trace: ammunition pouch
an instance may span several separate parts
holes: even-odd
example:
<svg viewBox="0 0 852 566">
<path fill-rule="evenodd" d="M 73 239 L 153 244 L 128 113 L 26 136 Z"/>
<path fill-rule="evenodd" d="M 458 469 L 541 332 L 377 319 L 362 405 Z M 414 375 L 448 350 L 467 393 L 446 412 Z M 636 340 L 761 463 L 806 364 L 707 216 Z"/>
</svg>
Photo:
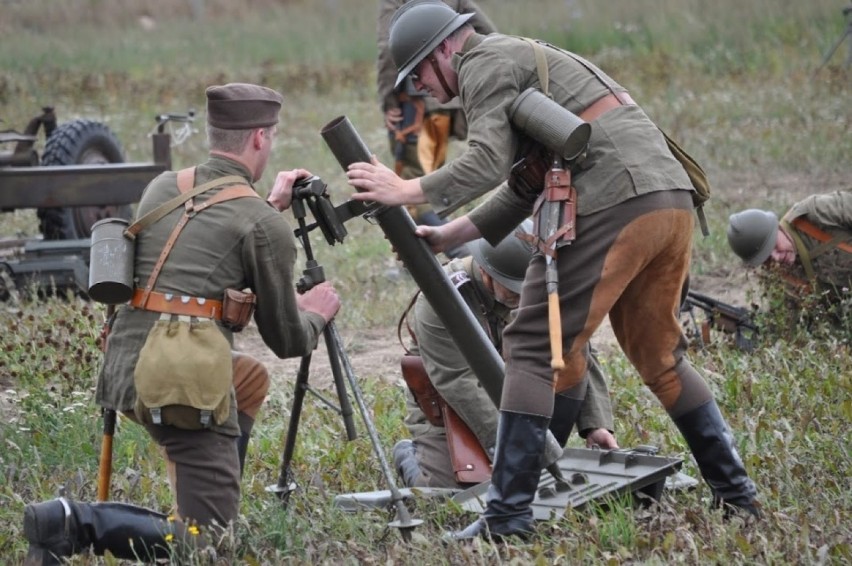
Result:
<svg viewBox="0 0 852 566">
<path fill-rule="evenodd" d="M 542 192 L 544 188 L 545 177 L 552 165 L 553 161 L 552 153 L 541 144 L 532 142 L 528 144 L 528 149 L 523 156 L 512 166 L 508 180 L 508 184 L 511 190 L 526 201 L 530 203 L 534 202 Z"/>
<path fill-rule="evenodd" d="M 243 330 L 251 320 L 256 306 L 256 294 L 235 289 L 226 289 L 222 304 L 222 315 L 221 322 L 225 327 L 234 332 L 239 332 Z"/>
</svg>

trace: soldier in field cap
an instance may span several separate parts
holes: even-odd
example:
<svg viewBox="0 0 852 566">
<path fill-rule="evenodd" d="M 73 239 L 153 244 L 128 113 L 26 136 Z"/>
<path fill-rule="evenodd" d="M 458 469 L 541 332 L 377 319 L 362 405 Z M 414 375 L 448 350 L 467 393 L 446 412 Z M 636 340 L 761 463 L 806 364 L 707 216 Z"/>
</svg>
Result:
<svg viewBox="0 0 852 566">
<path fill-rule="evenodd" d="M 257 128 L 264 128 L 276 125 L 279 120 L 279 112 L 283 102 L 283 96 L 275 90 L 263 86 L 245 83 L 230 83 L 225 85 L 208 87 L 206 91 L 207 100 L 208 122 L 211 127 L 227 130 L 245 130 Z"/>
<path fill-rule="evenodd" d="M 26 564 L 59 564 L 63 557 L 79 553 L 110 551 L 117 558 L 146 561 L 167 558 L 188 542 L 222 539 L 204 534 L 211 529 L 225 527 L 239 516 L 240 482 L 251 431 L 270 384 L 266 368 L 250 355 L 230 351 L 234 334 L 253 319 L 263 340 L 279 358 L 304 356 L 314 349 L 324 326 L 336 313 L 341 303 L 331 282 L 325 282 L 298 296 L 295 291 L 294 270 L 297 248 L 292 228 L 280 213 L 290 206 L 294 181 L 311 174 L 302 168 L 278 172 L 266 201 L 258 195 L 253 184 L 263 176 L 276 134 L 282 97 L 277 91 L 258 85 L 235 83 L 207 88 L 209 159 L 196 167 L 161 174 L 148 185 L 138 206 L 136 224 L 134 276 L 139 285 L 129 303 L 118 307 L 106 345 L 104 362 L 98 381 L 97 402 L 105 408 L 119 411 L 144 427 L 163 452 L 175 501 L 173 518 L 125 503 L 85 503 L 61 498 L 26 506 L 23 530 L 30 544 Z M 179 348 L 153 336 L 161 322 L 207 331 L 214 349 Z M 212 392 L 209 357 L 225 356 L 220 398 L 214 411 L 193 403 L 194 399 Z M 179 363 L 161 365 L 162 370 L 151 375 L 142 370 L 166 356 L 166 349 L 176 350 Z M 163 205 L 203 184 L 207 186 L 184 203 Z M 148 214 L 159 209 L 167 211 L 161 216 Z"/>
</svg>

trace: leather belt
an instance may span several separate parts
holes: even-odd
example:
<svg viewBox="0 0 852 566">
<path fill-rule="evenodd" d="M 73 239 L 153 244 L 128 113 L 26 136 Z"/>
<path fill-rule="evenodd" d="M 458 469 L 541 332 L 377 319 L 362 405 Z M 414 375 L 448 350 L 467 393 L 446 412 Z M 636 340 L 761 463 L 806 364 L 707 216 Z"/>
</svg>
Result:
<svg viewBox="0 0 852 566">
<path fill-rule="evenodd" d="M 610 110 L 625 105 L 635 105 L 635 102 L 627 92 L 619 92 L 605 95 L 594 102 L 584 110 L 578 117 L 587 122 L 592 122 Z"/>
<path fill-rule="evenodd" d="M 142 308 L 142 299 L 145 293 L 143 289 L 136 288 L 129 304 L 136 308 L 157 312 L 222 320 L 222 301 L 153 291 L 149 292 L 147 304 Z"/>
</svg>

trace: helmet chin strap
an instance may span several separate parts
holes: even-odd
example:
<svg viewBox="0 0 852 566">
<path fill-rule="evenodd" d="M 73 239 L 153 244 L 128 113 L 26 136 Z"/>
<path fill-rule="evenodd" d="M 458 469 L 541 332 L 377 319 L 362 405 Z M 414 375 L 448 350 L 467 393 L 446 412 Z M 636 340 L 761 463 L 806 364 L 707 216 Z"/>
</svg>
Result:
<svg viewBox="0 0 852 566">
<path fill-rule="evenodd" d="M 437 60 L 434 55 L 430 54 L 427 59 L 431 66 L 437 78 L 449 99 L 455 98 L 455 94 L 451 90 L 446 80 L 446 79 L 439 66 Z"/>
</svg>

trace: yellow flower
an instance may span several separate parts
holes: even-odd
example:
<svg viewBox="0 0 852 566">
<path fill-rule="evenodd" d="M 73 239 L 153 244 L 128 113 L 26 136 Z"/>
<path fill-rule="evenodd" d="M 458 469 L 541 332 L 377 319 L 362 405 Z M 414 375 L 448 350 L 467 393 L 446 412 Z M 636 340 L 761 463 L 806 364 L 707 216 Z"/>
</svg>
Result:
<svg viewBox="0 0 852 566">
<path fill-rule="evenodd" d="M 193 535 L 199 535 L 200 531 L 198 527 L 194 525 L 188 527 L 188 532 Z"/>
<path fill-rule="evenodd" d="M 172 542 L 174 538 L 174 534 L 172 533 L 168 533 L 165 537 L 165 541 L 168 543 L 170 543 Z"/>
</svg>

